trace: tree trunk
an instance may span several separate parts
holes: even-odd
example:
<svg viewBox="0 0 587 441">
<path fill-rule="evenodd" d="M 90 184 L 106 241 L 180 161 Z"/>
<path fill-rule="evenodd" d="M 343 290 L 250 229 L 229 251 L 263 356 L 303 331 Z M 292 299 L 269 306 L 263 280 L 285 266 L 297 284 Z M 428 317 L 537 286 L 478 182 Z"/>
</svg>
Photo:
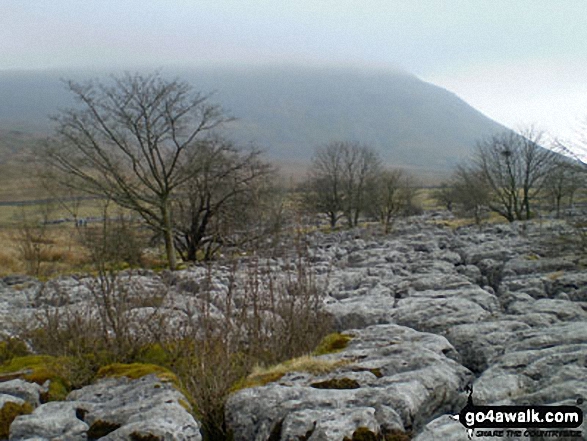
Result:
<svg viewBox="0 0 587 441">
<path fill-rule="evenodd" d="M 337 221 L 337 216 L 335 212 L 330 212 L 329 214 L 330 226 L 333 230 L 335 228 Z"/>
<path fill-rule="evenodd" d="M 166 200 L 161 208 L 163 220 L 164 232 L 164 239 L 165 243 L 166 255 L 168 261 L 168 265 L 170 270 L 175 270 L 177 265 L 175 252 L 173 238 L 173 230 L 171 218 L 171 214 L 169 208 L 169 204 Z"/>
</svg>

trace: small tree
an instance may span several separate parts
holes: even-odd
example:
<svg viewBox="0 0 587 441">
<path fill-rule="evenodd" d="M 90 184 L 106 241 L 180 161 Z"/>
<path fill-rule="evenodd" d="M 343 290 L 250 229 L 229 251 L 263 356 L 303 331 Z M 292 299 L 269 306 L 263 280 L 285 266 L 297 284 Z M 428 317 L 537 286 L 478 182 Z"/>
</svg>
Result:
<svg viewBox="0 0 587 441">
<path fill-rule="evenodd" d="M 562 203 L 565 198 L 568 199 L 569 205 L 572 205 L 575 193 L 583 186 L 585 185 L 586 177 L 584 169 L 578 164 L 573 161 L 563 158 L 559 158 L 553 164 L 551 171 L 545 179 L 544 186 L 545 193 L 555 210 L 557 219 L 560 215 Z"/>
<path fill-rule="evenodd" d="M 169 267 L 174 270 L 176 263 L 173 238 L 174 225 L 171 210 L 173 194 L 193 176 L 192 160 L 196 143 L 205 134 L 226 121 L 219 107 L 208 103 L 208 97 L 193 91 L 192 87 L 178 80 L 168 81 L 155 74 L 145 76 L 127 74 L 121 77 L 113 77 L 111 84 L 92 82 L 81 84 L 71 81 L 67 82 L 68 88 L 82 107 L 63 111 L 55 119 L 57 136 L 45 147 L 45 159 L 55 173 L 53 176 L 66 186 L 114 201 L 121 206 L 133 210 L 153 229 L 163 235 Z"/>
<path fill-rule="evenodd" d="M 327 145 L 317 148 L 315 153 L 309 173 L 306 189 L 305 202 L 308 207 L 319 213 L 323 213 L 328 216 L 330 227 L 334 228 L 341 216 L 343 193 L 343 168 L 342 157 L 339 143 L 332 143 Z"/>
<path fill-rule="evenodd" d="M 444 207 L 451 212 L 453 211 L 453 204 L 455 203 L 456 195 L 455 190 L 452 183 L 448 182 L 441 182 L 440 187 L 433 191 L 432 196 L 436 202 Z"/>
<path fill-rule="evenodd" d="M 260 151 L 254 149 L 247 152 L 241 151 L 228 141 L 215 137 L 199 143 L 192 160 L 193 166 L 191 176 L 180 188 L 172 204 L 176 214 L 175 244 L 183 259 L 189 261 L 195 261 L 199 250 L 205 250 L 205 259 L 209 259 L 224 243 L 236 245 L 262 234 L 258 222 L 274 173 L 274 168 L 262 160 Z"/>
<path fill-rule="evenodd" d="M 485 181 L 480 170 L 465 165 L 461 165 L 456 168 L 449 185 L 452 189 L 455 204 L 457 204 L 462 213 L 468 216 L 473 216 L 477 225 L 481 224 L 483 217 L 483 213 L 490 201 L 490 190 Z"/>
<path fill-rule="evenodd" d="M 491 191 L 491 196 L 488 205 L 491 210 L 503 216 L 509 221 L 530 219 L 532 215 L 532 202 L 542 189 L 545 178 L 549 172 L 556 154 L 540 145 L 544 140 L 544 134 L 531 128 L 518 133 L 504 132 L 478 144 L 475 163 L 480 177 Z"/>
<path fill-rule="evenodd" d="M 377 176 L 373 190 L 370 195 L 369 200 L 369 212 L 380 221 L 384 228 L 386 235 L 390 231 L 394 220 L 398 215 L 405 214 L 409 214 L 413 206 L 413 200 L 416 193 L 416 187 L 411 176 L 401 169 L 383 170 Z"/>
<path fill-rule="evenodd" d="M 308 205 L 317 211 L 328 215 L 330 227 L 335 227 L 338 220 L 344 216 L 350 228 L 358 224 L 359 216 L 367 209 L 367 195 L 374 187 L 376 178 L 381 168 L 381 161 L 377 152 L 370 147 L 356 143 L 335 141 L 318 148 L 313 159 L 309 175 L 306 201 Z"/>
</svg>

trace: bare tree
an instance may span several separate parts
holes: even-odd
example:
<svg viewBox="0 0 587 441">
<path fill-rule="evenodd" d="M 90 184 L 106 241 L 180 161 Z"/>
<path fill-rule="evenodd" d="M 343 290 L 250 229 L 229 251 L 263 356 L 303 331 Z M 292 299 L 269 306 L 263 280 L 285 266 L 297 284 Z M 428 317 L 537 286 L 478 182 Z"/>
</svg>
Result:
<svg viewBox="0 0 587 441">
<path fill-rule="evenodd" d="M 211 258 L 215 251 L 225 244 L 239 245 L 264 233 L 259 227 L 259 220 L 266 194 L 270 190 L 275 168 L 260 159 L 261 152 L 254 149 L 247 152 L 239 150 L 231 143 L 220 138 L 206 140 L 198 144 L 193 162 L 191 177 L 180 187 L 177 196 L 173 200 L 173 205 L 176 215 L 175 241 L 177 249 L 186 261 L 196 261 L 198 250 L 204 250 L 206 260 Z"/>
<path fill-rule="evenodd" d="M 374 187 L 370 193 L 369 198 L 369 210 L 373 216 L 377 218 L 384 227 L 385 233 L 389 233 L 396 217 L 403 214 L 409 214 L 417 189 L 413 178 L 402 169 L 397 169 L 393 170 L 383 170 L 377 175 Z"/>
<path fill-rule="evenodd" d="M 435 201 L 439 204 L 446 208 L 448 211 L 452 212 L 456 197 L 455 190 L 452 182 L 442 182 L 438 188 L 433 191 L 432 196 Z"/>
<path fill-rule="evenodd" d="M 369 190 L 374 191 L 377 177 L 381 170 L 381 161 L 377 152 L 369 146 L 356 143 L 339 143 L 343 166 L 343 191 L 344 197 L 342 201 L 342 208 L 349 227 L 354 227 L 358 225 L 359 216 L 363 213 L 367 207 L 367 197 Z"/>
<path fill-rule="evenodd" d="M 552 165 L 555 153 L 541 146 L 544 139 L 543 133 L 530 128 L 519 133 L 505 132 L 478 144 L 477 149 L 476 163 L 480 177 L 491 190 L 491 198 L 488 203 L 490 209 L 504 217 L 509 221 L 530 219 L 532 215 L 531 203 L 543 187 L 544 181 Z"/>
<path fill-rule="evenodd" d="M 112 78 L 112 83 L 90 82 L 84 84 L 68 81 L 66 85 L 82 107 L 61 112 L 55 119 L 57 137 L 46 144 L 45 157 L 63 184 L 90 194 L 109 199 L 138 213 L 147 224 L 164 237 L 168 265 L 172 270 L 177 266 L 173 240 L 173 224 L 171 205 L 174 192 L 192 178 L 193 172 L 194 145 L 206 134 L 226 121 L 219 107 L 208 103 L 208 97 L 194 91 L 191 86 L 178 80 L 168 81 L 156 73 L 151 75 L 130 74 Z"/>
<path fill-rule="evenodd" d="M 343 193 L 343 166 L 342 157 L 340 149 L 340 143 L 330 143 L 330 144 L 317 148 L 309 173 L 305 199 L 306 205 L 320 213 L 324 213 L 328 216 L 330 227 L 334 228 L 341 216 Z"/>
<path fill-rule="evenodd" d="M 306 200 L 309 205 L 319 212 L 325 213 L 328 217 L 331 227 L 335 227 L 338 220 L 343 216 L 351 228 L 357 225 L 360 214 L 365 211 L 367 204 L 367 193 L 374 185 L 376 177 L 380 170 L 381 162 L 378 153 L 370 147 L 356 143 L 335 141 L 318 148 L 312 162 L 308 182 L 308 192 Z"/>
<path fill-rule="evenodd" d="M 459 210 L 466 216 L 473 216 L 477 225 L 480 225 L 483 218 L 483 212 L 487 209 L 490 199 L 490 190 L 479 169 L 465 165 L 459 165 L 455 170 L 448 186 L 451 188 L 453 201 L 457 205 Z"/>
<path fill-rule="evenodd" d="M 585 185 L 586 179 L 585 169 L 580 166 L 576 161 L 561 157 L 554 161 L 550 171 L 545 179 L 544 186 L 544 190 L 547 196 L 556 212 L 556 216 L 560 217 L 561 208 L 563 200 L 567 198 L 570 206 L 572 205 L 575 194 L 579 189 Z"/>
</svg>

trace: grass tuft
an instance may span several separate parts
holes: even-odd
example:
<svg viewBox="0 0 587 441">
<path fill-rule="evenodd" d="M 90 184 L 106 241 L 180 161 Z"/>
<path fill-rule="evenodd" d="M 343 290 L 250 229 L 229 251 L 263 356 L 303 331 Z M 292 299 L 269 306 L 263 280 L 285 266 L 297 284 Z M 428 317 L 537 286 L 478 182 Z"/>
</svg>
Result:
<svg viewBox="0 0 587 441">
<path fill-rule="evenodd" d="M 232 392 L 242 389 L 263 386 L 272 382 L 279 381 L 285 374 L 293 372 L 307 372 L 316 375 L 329 373 L 349 363 L 348 361 L 342 360 L 326 360 L 310 356 L 302 356 L 268 368 L 255 367 L 250 375 L 233 386 Z"/>
<path fill-rule="evenodd" d="M 112 377 L 126 377 L 130 379 L 138 379 L 148 375 L 155 374 L 162 382 L 169 382 L 175 385 L 179 384 L 177 377 L 170 370 L 160 366 L 152 364 L 135 363 L 129 364 L 115 363 L 103 367 L 98 370 L 97 378 Z"/>
<path fill-rule="evenodd" d="M 352 335 L 336 333 L 332 333 L 324 337 L 316 349 L 314 350 L 313 355 L 317 356 L 339 352 L 346 348 L 353 337 Z"/>
</svg>

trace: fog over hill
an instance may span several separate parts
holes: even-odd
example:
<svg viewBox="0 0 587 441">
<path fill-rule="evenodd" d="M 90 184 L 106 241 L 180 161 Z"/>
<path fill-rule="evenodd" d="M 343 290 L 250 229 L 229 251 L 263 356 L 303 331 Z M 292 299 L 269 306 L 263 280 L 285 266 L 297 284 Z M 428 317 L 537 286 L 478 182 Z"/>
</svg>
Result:
<svg viewBox="0 0 587 441">
<path fill-rule="evenodd" d="M 400 72 L 366 71 L 338 68 L 224 68 L 163 70 L 162 75 L 169 78 L 178 77 L 192 84 L 195 89 L 205 93 L 214 92 L 211 101 L 221 104 L 228 114 L 237 118 L 227 129 L 231 137 L 243 145 L 253 143 L 264 149 L 273 160 L 307 165 L 317 145 L 333 140 L 352 140 L 370 144 L 380 151 L 387 164 L 394 166 L 403 166 L 426 172 L 441 172 L 449 170 L 454 164 L 471 152 L 477 140 L 505 128 L 477 111 L 451 92 L 423 81 L 412 75 Z M 24 71 L 0 71 L 0 137 L 11 129 L 44 134 L 50 131 L 49 114 L 54 114 L 58 109 L 71 106 L 73 102 L 60 78 L 83 79 L 108 76 L 104 73 Z"/>
</svg>

